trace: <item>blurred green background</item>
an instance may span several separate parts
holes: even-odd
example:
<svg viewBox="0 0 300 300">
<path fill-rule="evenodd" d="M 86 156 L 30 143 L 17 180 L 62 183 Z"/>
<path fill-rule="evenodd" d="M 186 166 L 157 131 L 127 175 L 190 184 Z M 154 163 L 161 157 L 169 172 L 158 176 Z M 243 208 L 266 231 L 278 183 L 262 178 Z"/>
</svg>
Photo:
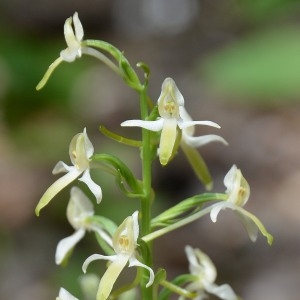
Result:
<svg viewBox="0 0 300 300">
<path fill-rule="evenodd" d="M 298 231 L 300 224 L 300 161 L 299 157 L 300 139 L 300 0 L 110 0 L 64 1 L 0 0 L 0 276 L 0 299 L 12 300 L 54 299 L 60 286 L 66 287 L 81 299 L 77 278 L 81 275 L 81 264 L 86 257 L 99 251 L 90 234 L 78 245 L 67 269 L 55 266 L 54 255 L 57 242 L 73 232 L 64 215 L 69 195 L 68 187 L 36 218 L 34 208 L 43 192 L 57 177 L 51 175 L 51 170 L 60 159 L 69 164 L 68 148 L 71 138 L 85 127 L 97 152 L 110 152 L 119 156 L 139 174 L 138 152 L 116 144 L 102 136 L 98 130 L 100 124 L 129 137 L 140 132 L 119 127 L 123 120 L 138 118 L 138 102 L 135 94 L 109 70 L 91 58 L 84 58 L 71 64 L 63 63 L 56 71 L 42 91 L 36 92 L 35 87 L 50 64 L 66 46 L 63 34 L 64 20 L 77 10 L 85 31 L 85 38 L 106 40 L 123 50 L 133 65 L 142 60 L 151 68 L 150 93 L 155 102 L 159 94 L 164 77 L 172 76 L 185 98 L 187 109 L 195 120 L 213 120 L 223 126 L 220 131 L 212 132 L 222 135 L 229 143 L 229 147 L 217 144 L 208 145 L 200 149 L 215 179 L 215 191 L 224 191 L 222 179 L 234 162 L 241 170 L 251 186 L 251 196 L 247 208 L 258 216 L 275 237 L 274 245 L 269 248 L 261 236 L 254 245 L 248 239 L 237 219 L 229 212 L 223 212 L 215 225 L 207 217 L 161 239 L 156 248 L 156 264 L 170 269 L 169 278 L 188 270 L 183 248 L 186 243 L 208 252 L 218 269 L 218 283 L 228 282 L 245 299 L 297 300 L 300 293 L 299 267 L 300 240 Z M 165 169 L 154 163 L 154 187 L 157 191 L 156 210 L 162 209 L 186 197 L 203 191 L 180 152 L 175 160 Z M 119 223 L 136 208 L 136 202 L 125 200 L 109 176 L 100 173 L 92 175 L 104 190 L 103 204 L 96 209 Z M 90 271 L 103 270 L 105 263 L 98 263 Z M 204 129 L 200 127 L 197 131 L 200 135 Z"/>
</svg>

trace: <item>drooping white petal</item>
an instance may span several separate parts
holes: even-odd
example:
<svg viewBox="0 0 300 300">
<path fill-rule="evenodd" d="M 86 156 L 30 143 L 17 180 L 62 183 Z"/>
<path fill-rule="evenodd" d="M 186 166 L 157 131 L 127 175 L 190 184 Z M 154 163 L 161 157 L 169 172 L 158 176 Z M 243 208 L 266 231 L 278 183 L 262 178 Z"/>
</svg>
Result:
<svg viewBox="0 0 300 300">
<path fill-rule="evenodd" d="M 66 290 L 64 288 L 60 288 L 59 292 L 59 296 L 55 299 L 58 300 L 79 300 L 79 299 L 75 297 Z"/>
<path fill-rule="evenodd" d="M 150 130 L 151 131 L 158 131 L 162 130 L 163 126 L 164 118 L 163 120 L 162 118 L 155 121 L 134 120 L 128 120 L 121 123 L 121 126 L 126 127 L 139 127 Z"/>
<path fill-rule="evenodd" d="M 57 174 L 64 172 L 68 172 L 72 170 L 73 166 L 69 166 L 63 162 L 61 161 L 59 161 L 54 167 L 52 171 L 52 174 L 56 175 Z"/>
<path fill-rule="evenodd" d="M 201 136 L 197 137 L 190 136 L 183 133 L 183 138 L 184 142 L 192 147 L 197 148 L 195 147 L 200 147 L 209 143 L 214 142 L 220 142 L 226 145 L 228 145 L 228 144 L 225 139 L 220 136 L 212 134 L 208 135 Z"/>
<path fill-rule="evenodd" d="M 56 181 L 49 187 L 41 198 L 35 210 L 36 215 L 38 216 L 41 209 L 47 205 L 52 199 L 55 195 L 68 185 L 78 177 L 82 172 L 78 171 L 75 167 L 72 170 Z"/>
<path fill-rule="evenodd" d="M 133 266 L 146 268 L 149 272 L 149 275 L 150 273 L 148 284 L 147 282 L 146 287 L 148 287 L 152 285 L 154 280 L 154 273 L 152 269 L 146 265 L 137 260 L 134 256 L 130 258 L 129 263 L 129 267 L 131 267 Z"/>
<path fill-rule="evenodd" d="M 236 206 L 230 202 L 226 201 L 222 201 L 212 205 L 211 208 L 210 215 L 211 221 L 215 223 L 217 221 L 217 217 L 220 211 L 225 209 L 228 208 L 235 210 L 236 208 Z"/>
<path fill-rule="evenodd" d="M 80 229 L 76 231 L 75 231 L 72 235 L 61 240 L 58 244 L 56 249 L 55 260 L 56 264 L 58 265 L 62 263 L 67 255 L 74 247 L 84 236 L 85 235 L 85 231 L 84 229 Z"/>
<path fill-rule="evenodd" d="M 87 268 L 89 264 L 93 261 L 98 260 L 107 260 L 112 262 L 116 260 L 118 256 L 116 255 L 107 256 L 98 254 L 94 254 L 90 256 L 83 262 L 82 269 L 84 273 L 86 273 Z"/>
<path fill-rule="evenodd" d="M 219 286 L 215 284 L 208 284 L 210 285 L 205 285 L 205 290 L 211 294 L 218 296 L 220 299 L 227 300 L 238 300 L 238 296 L 234 293 L 233 289 L 227 284 L 224 284 Z"/>
<path fill-rule="evenodd" d="M 89 169 L 85 171 L 84 171 L 83 175 L 79 180 L 83 182 L 87 185 L 90 190 L 94 195 L 98 204 L 101 202 L 102 198 L 102 191 L 101 187 L 94 182 L 91 178 Z"/>
</svg>

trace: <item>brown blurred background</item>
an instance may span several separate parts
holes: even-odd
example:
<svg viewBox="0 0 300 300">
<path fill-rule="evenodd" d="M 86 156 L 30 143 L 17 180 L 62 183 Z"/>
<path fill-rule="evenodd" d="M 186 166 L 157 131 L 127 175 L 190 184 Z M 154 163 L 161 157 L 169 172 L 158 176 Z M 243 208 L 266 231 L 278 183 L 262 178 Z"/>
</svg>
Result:
<svg viewBox="0 0 300 300">
<path fill-rule="evenodd" d="M 215 225 L 207 217 L 159 240 L 156 250 L 156 263 L 169 269 L 168 279 L 187 270 L 187 263 L 184 253 L 184 245 L 189 244 L 208 253 L 218 268 L 217 284 L 228 282 L 244 299 L 300 300 L 300 236 L 300 138 L 300 0 L 108 0 L 64 1 L 0 0 L 0 212 L 0 299 L 12 300 L 54 299 L 60 286 L 64 286 L 81 299 L 77 278 L 81 273 L 81 264 L 87 256 L 99 250 L 90 234 L 78 245 L 67 268 L 56 267 L 54 261 L 55 248 L 58 241 L 74 231 L 64 218 L 69 194 L 68 188 L 47 206 L 38 219 L 34 214 L 34 208 L 43 192 L 57 177 L 50 175 L 53 167 L 59 159 L 69 164 L 68 147 L 71 138 L 85 127 L 97 151 L 114 153 L 119 156 L 139 174 L 138 152 L 115 143 L 102 136 L 98 130 L 100 124 L 130 137 L 140 131 L 122 129 L 119 125 L 122 121 L 138 117 L 137 97 L 112 72 L 90 58 L 81 59 L 72 64 L 63 63 L 56 71 L 42 91 L 36 93 L 35 88 L 48 66 L 66 46 L 63 35 L 63 25 L 66 18 L 78 11 L 87 38 L 106 40 L 123 50 L 133 65 L 142 60 L 151 68 L 150 94 L 156 101 L 164 77 L 172 76 L 185 98 L 187 109 L 195 120 L 213 120 L 223 127 L 218 132 L 210 128 L 208 132 L 222 135 L 229 143 L 228 147 L 218 144 L 210 144 L 200 149 L 215 179 L 215 192 L 224 192 L 223 177 L 235 162 L 251 185 L 251 198 L 246 208 L 259 217 L 276 239 L 270 248 L 261 235 L 255 244 L 250 241 L 236 217 L 229 211 L 221 213 Z M 167 207 L 187 197 L 203 191 L 181 153 L 166 169 L 154 164 L 154 186 L 157 191 L 156 210 Z M 127 202 L 115 186 L 113 178 L 102 173 L 94 175 L 104 191 L 103 205 L 96 210 L 119 222 L 135 208 L 136 203 Z M 197 128 L 197 134 L 207 133 L 205 128 Z M 105 266 L 103 262 L 95 265 L 95 272 L 100 265 Z M 120 210 L 112 209 L 117 202 Z"/>
</svg>

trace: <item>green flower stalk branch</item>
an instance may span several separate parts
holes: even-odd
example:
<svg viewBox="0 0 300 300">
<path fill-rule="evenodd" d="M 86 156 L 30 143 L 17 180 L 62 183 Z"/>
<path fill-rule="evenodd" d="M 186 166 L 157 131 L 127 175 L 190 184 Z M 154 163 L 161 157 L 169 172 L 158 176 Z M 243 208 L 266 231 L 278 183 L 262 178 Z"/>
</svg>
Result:
<svg viewBox="0 0 300 300">
<path fill-rule="evenodd" d="M 66 173 L 52 184 L 42 196 L 36 207 L 35 212 L 37 216 L 55 198 L 58 193 L 78 180 L 86 184 L 95 199 L 90 199 L 78 186 L 71 187 L 66 216 L 70 224 L 74 229 L 74 233 L 58 242 L 55 257 L 56 265 L 66 265 L 73 262 L 71 256 L 77 244 L 83 241 L 88 232 L 94 233 L 96 243 L 100 251 L 90 256 L 83 262 L 82 269 L 85 274 L 90 263 L 96 260 L 108 260 L 107 268 L 104 273 L 90 277 L 87 273 L 81 283 L 83 292 L 88 298 L 97 300 L 120 299 L 165 300 L 175 295 L 179 300 L 190 299 L 205 300 L 210 293 L 223 300 L 235 300 L 240 299 L 228 284 L 216 285 L 217 272 L 213 263 L 207 255 L 197 248 L 186 246 L 185 250 L 189 263 L 190 273 L 181 275 L 171 280 L 167 279 L 167 270 L 154 266 L 153 261 L 155 256 L 153 244 L 157 238 L 208 215 L 214 224 L 217 220 L 218 215 L 222 210 L 230 209 L 239 217 L 252 242 L 256 240 L 259 232 L 266 237 L 268 244 L 272 244 L 273 238 L 259 219 L 244 208 L 250 196 L 250 186 L 238 168 L 234 164 L 224 178 L 225 193 L 207 192 L 189 197 L 168 208 L 157 215 L 153 217 L 152 206 L 155 200 L 155 192 L 152 186 L 152 162 L 157 159 L 163 168 L 175 162 L 177 153 L 182 150 L 195 175 L 208 191 L 213 189 L 213 181 L 207 165 L 197 148 L 215 142 L 228 145 L 223 137 L 213 134 L 195 136 L 195 125 L 203 125 L 220 129 L 219 125 L 212 121 L 194 121 L 186 110 L 184 98 L 173 79 L 168 77 L 163 81 L 161 91 L 156 103 L 152 103 L 148 94 L 148 84 L 150 77 L 150 69 L 146 64 L 138 62 L 137 66 L 144 76 L 142 81 L 121 50 L 104 41 L 94 40 L 84 40 L 84 30 L 76 12 L 73 16 L 67 19 L 64 26 L 64 34 L 67 48 L 61 51 L 59 57 L 51 64 L 37 87 L 38 90 L 44 87 L 54 70 L 63 62 L 73 62 L 85 55 L 95 57 L 119 76 L 129 88 L 133 89 L 137 95 L 140 114 L 136 119 L 122 122 L 121 127 L 141 127 L 141 139 L 136 140 L 114 133 L 101 124 L 100 131 L 103 135 L 122 145 L 139 148 L 141 163 L 141 178 L 137 178 L 131 168 L 120 158 L 108 153 L 97 153 L 85 129 L 74 136 L 70 143 L 69 154 L 72 166 L 59 161 L 53 169 L 53 174 Z M 114 177 L 118 188 L 128 198 L 138 202 L 140 208 L 124 218 L 118 227 L 113 220 L 95 213 L 93 201 L 100 205 L 103 200 L 102 191 L 105 187 L 92 180 L 90 173 L 91 169 L 102 172 L 102 176 L 109 175 Z M 115 288 L 120 275 L 127 266 L 137 268 L 135 279 Z M 74 300 L 79 299 L 62 287 L 55 300 Z M 90 288 L 90 281 L 95 288 Z"/>
</svg>

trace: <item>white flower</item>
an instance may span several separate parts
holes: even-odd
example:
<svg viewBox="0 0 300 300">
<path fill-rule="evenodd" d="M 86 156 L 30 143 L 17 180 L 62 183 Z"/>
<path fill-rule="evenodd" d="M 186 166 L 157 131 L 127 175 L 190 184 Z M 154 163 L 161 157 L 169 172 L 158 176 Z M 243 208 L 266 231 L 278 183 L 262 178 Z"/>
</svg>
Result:
<svg viewBox="0 0 300 300">
<path fill-rule="evenodd" d="M 60 288 L 59 292 L 59 296 L 55 298 L 57 299 L 55 300 L 79 300 L 79 299 L 70 294 L 68 291 L 63 288 Z"/>
<path fill-rule="evenodd" d="M 272 244 L 273 238 L 267 231 L 263 225 L 254 215 L 242 208 L 247 202 L 249 198 L 250 194 L 250 187 L 248 183 L 241 173 L 240 169 L 236 169 L 238 168 L 234 164 L 224 178 L 224 184 L 226 188 L 227 188 L 225 192 L 228 196 L 228 198 L 226 201 L 222 201 L 212 205 L 210 215 L 212 221 L 215 222 L 217 221 L 217 217 L 220 211 L 224 209 L 229 208 L 236 212 L 237 215 L 239 216 L 247 231 L 250 239 L 254 242 L 257 238 L 258 228 L 267 239 L 269 244 Z"/>
<path fill-rule="evenodd" d="M 212 141 L 220 141 L 225 142 L 222 138 L 215 135 L 204 136 L 200 137 L 192 137 L 195 124 L 196 125 L 206 125 L 220 128 L 219 124 L 209 121 L 192 121 L 184 107 L 184 99 L 172 78 L 166 78 L 163 83 L 161 93 L 158 100 L 158 111 L 160 116 L 161 117 L 154 121 L 136 120 L 129 120 L 122 123 L 121 126 L 140 127 L 153 131 L 161 131 L 159 150 L 159 158 L 162 165 L 166 165 L 169 161 L 172 155 L 177 137 L 178 137 L 178 128 L 183 131 L 183 140 L 189 145 L 196 147 L 206 144 Z M 191 127 L 191 131 L 187 129 Z"/>
<path fill-rule="evenodd" d="M 197 293 L 197 297 L 192 299 L 198 300 L 207 299 L 207 293 L 209 293 L 217 296 L 221 299 L 228 300 L 237 300 L 238 298 L 232 289 L 228 284 L 224 284 L 219 286 L 214 283 L 216 279 L 217 275 L 216 269 L 213 263 L 208 256 L 198 249 L 194 249 L 190 246 L 186 246 L 185 249 L 186 254 L 189 261 L 189 269 L 191 274 L 195 276 L 195 281 L 189 284 L 186 288 L 189 291 Z M 181 297 L 178 299 L 182 300 L 185 298 Z"/>
<path fill-rule="evenodd" d="M 80 58 L 82 54 L 81 43 L 83 39 L 84 33 L 82 25 L 79 19 L 78 14 L 76 11 L 73 16 L 73 17 L 74 18 L 70 17 L 65 21 L 64 28 L 64 34 L 66 42 L 68 47 L 60 52 L 60 56 L 64 61 L 69 62 L 73 62 L 77 57 Z M 72 21 L 74 26 L 74 30 L 73 31 L 72 25 Z"/>
<path fill-rule="evenodd" d="M 39 214 L 40 210 L 48 204 L 56 194 L 82 174 L 82 177 L 78 179 L 85 183 L 89 188 L 96 198 L 98 204 L 101 202 L 102 196 L 102 191 L 100 187 L 91 180 L 90 173 L 90 159 L 94 152 L 94 148 L 87 135 L 85 128 L 83 132 L 74 136 L 70 144 L 69 149 L 69 153 L 71 161 L 73 164 L 73 166 L 69 166 L 61 161 L 57 163 L 52 172 L 53 174 L 57 174 L 61 172 L 67 172 L 67 174 L 62 177 L 52 184 L 46 191 L 40 200 L 35 210 L 37 216 Z"/>
<path fill-rule="evenodd" d="M 73 16 L 68 18 L 65 22 L 64 27 L 64 34 L 67 45 L 67 48 L 61 51 L 59 56 L 49 67 L 47 71 L 42 79 L 37 86 L 36 89 L 39 90 L 44 86 L 54 70 L 64 61 L 69 62 L 73 62 L 77 58 L 81 57 L 83 52 L 89 52 L 89 47 L 83 47 L 81 45 L 84 34 L 83 28 L 76 11 Z M 72 22 L 74 26 L 74 30 L 72 26 Z"/>
<path fill-rule="evenodd" d="M 74 247 L 84 236 L 87 230 L 92 230 L 99 234 L 103 240 L 104 240 L 112 247 L 112 240 L 100 226 L 90 221 L 89 218 L 94 215 L 94 211 L 92 203 L 78 187 L 73 187 L 71 190 L 71 197 L 67 207 L 67 218 L 69 222 L 75 230 L 74 234 L 61 240 L 57 246 L 55 258 L 56 264 L 61 264 L 64 260 L 68 254 Z"/>
<path fill-rule="evenodd" d="M 97 294 L 97 300 L 106 300 L 109 296 L 114 285 L 119 275 L 129 261 L 129 267 L 136 266 L 145 268 L 150 272 L 150 277 L 146 287 L 148 287 L 153 283 L 154 277 L 154 273 L 152 269 L 146 265 L 142 263 L 136 258 L 136 254 L 137 240 L 139 234 L 138 215 L 138 210 L 133 215 L 126 218 L 123 222 L 117 229 L 113 237 L 113 248 L 116 254 L 111 256 L 106 256 L 98 254 L 94 254 L 87 258 L 82 267 L 85 273 L 87 268 L 91 261 L 100 259 L 107 260 L 111 262 L 102 278 L 101 278 Z"/>
</svg>

